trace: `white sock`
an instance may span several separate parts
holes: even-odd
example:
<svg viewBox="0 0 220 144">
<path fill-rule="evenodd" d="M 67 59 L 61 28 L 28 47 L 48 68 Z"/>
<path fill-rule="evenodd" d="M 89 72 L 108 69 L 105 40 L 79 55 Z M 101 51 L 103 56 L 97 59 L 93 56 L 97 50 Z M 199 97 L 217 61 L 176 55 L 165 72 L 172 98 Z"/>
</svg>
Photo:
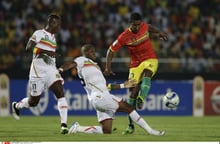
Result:
<svg viewBox="0 0 220 144">
<path fill-rule="evenodd" d="M 67 124 L 67 119 L 68 107 L 67 102 L 65 98 L 66 97 L 61 97 L 63 98 L 59 98 L 57 101 L 59 102 L 57 102 L 58 110 L 60 115 L 61 121 L 61 123 L 63 123 Z"/>
<path fill-rule="evenodd" d="M 30 98 L 27 97 L 25 98 L 24 98 L 19 102 L 15 105 L 17 109 L 28 108 L 31 106 L 28 104 L 28 99 Z"/>
<path fill-rule="evenodd" d="M 141 127 L 146 131 L 149 133 L 151 133 L 152 129 L 144 119 L 134 110 L 129 114 L 129 115 L 134 122 Z"/>
<path fill-rule="evenodd" d="M 78 132 L 89 133 L 102 134 L 103 134 L 102 127 L 100 126 L 79 126 Z"/>
</svg>

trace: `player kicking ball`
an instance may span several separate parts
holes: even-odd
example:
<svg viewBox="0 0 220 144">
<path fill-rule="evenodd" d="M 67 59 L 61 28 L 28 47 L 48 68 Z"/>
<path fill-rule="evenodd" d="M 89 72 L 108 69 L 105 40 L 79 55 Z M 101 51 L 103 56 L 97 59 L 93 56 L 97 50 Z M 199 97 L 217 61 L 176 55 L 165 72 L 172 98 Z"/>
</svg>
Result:
<svg viewBox="0 0 220 144">
<path fill-rule="evenodd" d="M 75 58 L 71 63 L 67 63 L 63 65 L 59 68 L 59 71 L 62 72 L 72 68 L 77 68 L 78 75 L 81 80 L 88 97 L 89 101 L 96 110 L 97 114 L 98 121 L 102 126 L 80 126 L 78 122 L 74 122 L 72 126 L 71 126 L 69 130 L 69 134 L 74 133 L 80 132 L 87 133 L 110 134 L 112 133 L 112 125 L 114 117 L 116 112 L 124 112 L 128 114 L 135 123 L 145 130 L 148 134 L 153 135 L 160 136 L 165 134 L 165 131 L 159 131 L 154 129 L 150 127 L 146 121 L 139 115 L 133 107 L 128 104 L 121 98 L 115 96 L 109 93 L 108 86 L 110 89 L 119 88 L 128 88 L 134 86 L 129 81 L 122 84 L 117 84 L 106 86 L 106 81 L 101 70 L 97 64 L 94 60 L 96 59 L 95 49 L 93 45 L 84 44 L 81 49 L 82 56 Z"/>
</svg>

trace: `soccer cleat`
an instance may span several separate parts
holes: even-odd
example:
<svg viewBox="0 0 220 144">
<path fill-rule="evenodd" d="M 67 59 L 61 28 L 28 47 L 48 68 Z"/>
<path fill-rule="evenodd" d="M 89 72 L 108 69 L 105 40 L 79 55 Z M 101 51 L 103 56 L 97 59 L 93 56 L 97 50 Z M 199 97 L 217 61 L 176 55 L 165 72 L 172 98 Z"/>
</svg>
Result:
<svg viewBox="0 0 220 144">
<path fill-rule="evenodd" d="M 65 127 L 62 126 L 60 131 L 62 135 L 63 134 L 67 134 L 68 133 L 68 129 L 69 128 Z"/>
<path fill-rule="evenodd" d="M 12 108 L 12 116 L 17 120 L 21 119 L 20 118 L 19 116 L 20 114 L 19 109 L 16 108 L 16 106 L 17 102 L 12 102 L 12 106 L 11 104 Z"/>
<path fill-rule="evenodd" d="M 165 135 L 165 131 L 160 131 L 152 129 L 149 133 L 150 135 L 161 136 Z"/>
<path fill-rule="evenodd" d="M 159 135 L 161 136 L 165 135 L 165 131 L 160 131 Z"/>
<path fill-rule="evenodd" d="M 63 127 L 62 125 L 60 132 L 62 134 L 67 134 L 68 132 L 68 128 L 67 127 Z"/>
<path fill-rule="evenodd" d="M 62 123 L 61 126 L 61 131 L 60 129 L 61 134 L 67 134 L 69 131 L 66 124 L 64 123 Z"/>
<path fill-rule="evenodd" d="M 137 99 L 137 105 L 138 109 L 142 109 L 144 104 L 144 99 L 140 96 L 138 96 Z"/>
<path fill-rule="evenodd" d="M 134 133 L 135 129 L 134 125 L 132 124 L 130 124 L 126 129 L 126 130 L 122 132 L 123 135 L 130 134 Z"/>
<path fill-rule="evenodd" d="M 73 123 L 69 130 L 68 134 L 73 134 L 77 133 L 80 126 L 78 122 L 73 122 Z"/>
</svg>

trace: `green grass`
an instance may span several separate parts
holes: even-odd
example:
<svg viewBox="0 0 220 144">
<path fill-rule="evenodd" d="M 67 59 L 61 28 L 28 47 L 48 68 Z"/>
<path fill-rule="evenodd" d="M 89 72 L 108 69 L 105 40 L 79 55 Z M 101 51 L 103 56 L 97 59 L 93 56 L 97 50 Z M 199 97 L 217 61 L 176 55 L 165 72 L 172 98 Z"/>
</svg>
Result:
<svg viewBox="0 0 220 144">
<path fill-rule="evenodd" d="M 0 117 L 0 141 L 7 141 L 22 142 L 26 141 L 33 142 L 38 142 L 53 141 L 60 142 L 64 141 L 68 142 L 75 141 L 85 141 L 83 142 L 93 141 L 144 141 L 148 142 L 153 141 L 153 142 L 168 141 L 220 141 L 220 116 L 198 117 L 186 117 L 178 116 L 180 117 L 157 116 L 145 116 L 144 118 L 153 128 L 157 129 L 166 130 L 166 136 L 152 136 L 145 133 L 144 130 L 137 126 L 134 134 L 130 135 L 122 135 L 121 133 L 127 126 L 127 116 L 117 116 L 112 126 L 118 129 L 110 135 L 88 134 L 78 133 L 74 135 L 63 135 L 59 133 L 60 127 L 59 120 L 59 116 L 23 116 L 18 122 L 11 117 Z M 68 120 L 70 126 L 73 121 L 77 121 L 82 125 L 98 125 L 97 120 L 95 116 L 69 116 Z"/>
</svg>

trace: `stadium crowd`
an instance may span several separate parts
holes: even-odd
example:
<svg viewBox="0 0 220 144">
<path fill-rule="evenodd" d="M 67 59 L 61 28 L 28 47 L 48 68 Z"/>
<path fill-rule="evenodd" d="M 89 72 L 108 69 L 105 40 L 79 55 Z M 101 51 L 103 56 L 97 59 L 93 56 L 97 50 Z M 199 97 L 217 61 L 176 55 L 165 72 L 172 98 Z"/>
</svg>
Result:
<svg viewBox="0 0 220 144">
<path fill-rule="evenodd" d="M 25 45 L 34 30 L 44 27 L 48 14 L 55 11 L 61 14 L 62 20 L 62 24 L 61 29 L 58 35 L 58 52 L 61 56 L 57 58 L 58 64 L 62 64 L 65 60 L 71 57 L 77 57 L 80 53 L 80 47 L 86 43 L 90 43 L 96 46 L 100 59 L 104 58 L 109 45 L 116 37 L 128 24 L 128 20 L 131 12 L 137 12 L 141 13 L 145 21 L 158 27 L 168 33 L 169 40 L 165 42 L 153 38 L 153 44 L 160 59 L 159 72 L 167 71 L 188 72 L 218 72 L 220 68 L 220 0 L 213 0 L 211 1 L 201 0 L 114 0 L 32 0 L 0 0 L 0 72 L 15 73 L 15 68 L 18 75 L 23 78 L 28 76 L 21 75 L 24 72 L 28 72 L 32 57 L 32 54 L 25 52 Z M 119 57 L 124 58 L 128 57 L 127 51 L 122 49 L 117 53 Z M 116 67 L 112 69 L 117 70 L 117 68 L 123 69 L 123 67 Z M 124 65 L 126 70 L 127 64 Z"/>
</svg>

